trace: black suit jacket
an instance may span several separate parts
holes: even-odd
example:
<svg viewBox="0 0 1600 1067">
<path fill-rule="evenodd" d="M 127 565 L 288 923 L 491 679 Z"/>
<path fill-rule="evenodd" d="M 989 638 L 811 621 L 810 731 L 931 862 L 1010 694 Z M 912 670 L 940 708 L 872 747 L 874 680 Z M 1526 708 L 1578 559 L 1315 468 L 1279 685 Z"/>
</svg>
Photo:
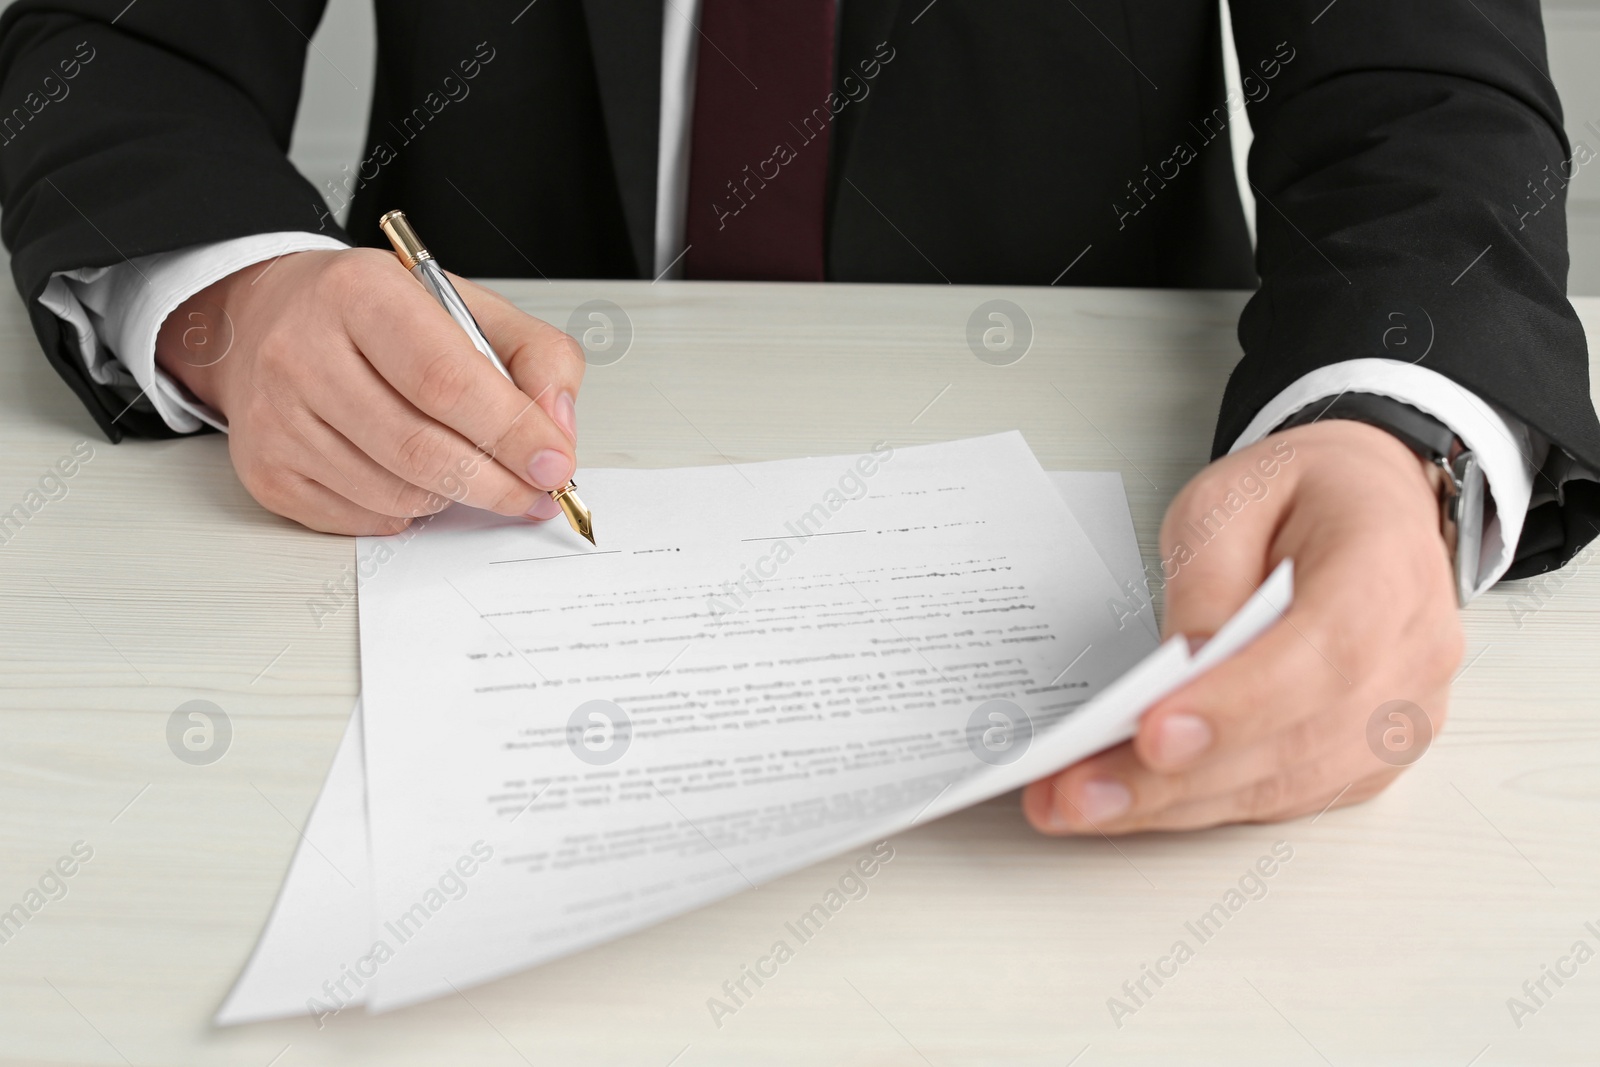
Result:
<svg viewBox="0 0 1600 1067">
<path fill-rule="evenodd" d="M 845 0 L 838 39 L 838 97 L 819 102 L 832 124 L 826 274 L 836 281 L 1050 284 L 1081 254 L 1062 284 L 1155 287 L 1255 287 L 1238 329 L 1245 354 L 1227 388 L 1213 447 L 1223 451 L 1267 400 L 1310 369 L 1351 358 L 1395 355 L 1383 342 L 1396 312 L 1431 323 L 1434 339 L 1424 363 L 1522 419 L 1586 467 L 1600 470 L 1600 427 L 1589 399 L 1585 338 L 1565 295 L 1564 137 L 1536 0 L 1435 4 L 1364 0 L 1233 0 L 1234 28 L 1256 140 L 1249 167 L 1258 198 L 1259 244 L 1253 262 L 1232 175 L 1216 0 Z M 36 300 L 51 273 L 272 230 L 334 229 L 321 196 L 285 159 L 307 52 L 324 0 L 18 0 L 0 22 L 0 227 L 45 353 L 110 435 L 167 433 L 154 412 L 124 405 L 86 378 L 71 339 Z M 366 154 L 351 174 L 351 238 L 380 246 L 376 216 L 403 203 L 454 270 L 480 276 L 648 277 L 652 268 L 662 15 L 660 0 L 379 0 L 376 87 Z M 1567 560 L 1600 523 L 1600 487 L 1581 480 L 1529 516 L 1513 577 Z M 66 66 L 83 43 L 93 52 L 58 100 Z"/>
</svg>

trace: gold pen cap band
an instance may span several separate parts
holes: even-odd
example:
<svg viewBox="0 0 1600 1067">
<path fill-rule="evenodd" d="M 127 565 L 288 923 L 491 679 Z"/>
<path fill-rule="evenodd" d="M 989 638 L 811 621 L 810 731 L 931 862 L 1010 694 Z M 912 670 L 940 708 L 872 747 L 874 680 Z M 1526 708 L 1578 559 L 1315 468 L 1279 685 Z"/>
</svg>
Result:
<svg viewBox="0 0 1600 1067">
<path fill-rule="evenodd" d="M 400 259 L 408 271 L 414 268 L 419 262 L 432 258 L 431 254 L 411 226 L 403 211 L 393 210 L 382 216 L 379 221 L 380 227 L 389 239 Z"/>
</svg>

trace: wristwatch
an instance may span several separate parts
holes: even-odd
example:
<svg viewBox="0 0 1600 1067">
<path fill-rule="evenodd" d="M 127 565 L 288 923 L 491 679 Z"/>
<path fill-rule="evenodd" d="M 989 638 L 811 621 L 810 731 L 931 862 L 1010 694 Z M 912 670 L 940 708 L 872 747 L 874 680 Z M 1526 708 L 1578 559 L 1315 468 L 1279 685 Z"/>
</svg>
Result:
<svg viewBox="0 0 1600 1067">
<path fill-rule="evenodd" d="M 1484 475 L 1475 455 L 1447 425 L 1407 403 L 1377 394 L 1345 393 L 1329 403 L 1313 402 L 1275 428 L 1281 430 L 1333 418 L 1359 421 L 1388 431 L 1426 462 L 1440 502 L 1440 531 L 1452 562 L 1458 604 L 1464 605 L 1477 585 L 1486 500 Z"/>
</svg>

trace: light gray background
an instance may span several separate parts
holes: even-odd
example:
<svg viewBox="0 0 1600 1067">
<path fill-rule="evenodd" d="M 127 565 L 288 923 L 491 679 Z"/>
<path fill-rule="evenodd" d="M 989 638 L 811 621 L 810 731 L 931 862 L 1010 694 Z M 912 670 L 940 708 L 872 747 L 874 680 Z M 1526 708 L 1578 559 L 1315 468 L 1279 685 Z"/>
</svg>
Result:
<svg viewBox="0 0 1600 1067">
<path fill-rule="evenodd" d="M 374 56 L 372 0 L 330 0 L 326 17 L 314 37 L 305 77 L 305 89 L 290 155 L 297 166 L 321 188 L 359 160 L 371 91 Z M 1600 154 L 1600 0 L 1549 0 L 1544 6 L 1552 72 L 1563 101 L 1569 138 Z M 1569 190 L 1569 225 L 1572 262 L 1569 285 L 1572 295 L 1600 295 L 1600 164 L 1599 160 L 1577 174 Z M 1449 3 L 1464 3 L 1470 0 L 1440 0 Z"/>
<path fill-rule="evenodd" d="M 1545 17 L 1553 78 L 1559 90 L 1564 107 L 1566 129 L 1575 149 L 1579 141 L 1600 154 L 1600 133 L 1584 124 L 1591 122 L 1600 128 L 1600 66 L 1595 65 L 1600 53 L 1600 0 L 1562 0 L 1545 4 Z M 1569 235 L 1572 263 L 1568 292 L 1575 295 L 1600 295 L 1600 172 L 1600 160 L 1578 173 L 1569 189 Z"/>
</svg>

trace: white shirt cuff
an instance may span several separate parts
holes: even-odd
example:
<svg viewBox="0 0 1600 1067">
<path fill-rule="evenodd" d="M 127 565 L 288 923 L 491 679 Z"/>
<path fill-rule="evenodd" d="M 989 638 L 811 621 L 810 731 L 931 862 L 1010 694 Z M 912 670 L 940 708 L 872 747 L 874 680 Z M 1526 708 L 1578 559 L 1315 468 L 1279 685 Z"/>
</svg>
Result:
<svg viewBox="0 0 1600 1067">
<path fill-rule="evenodd" d="M 281 232 L 256 235 L 136 258 L 112 267 L 87 268 L 54 274 L 38 299 L 76 335 L 81 358 L 92 380 L 109 387 L 131 405 L 145 396 L 170 429 L 189 434 L 207 425 L 226 431 L 225 418 L 191 396 L 155 364 L 155 345 L 160 328 L 168 315 L 191 296 L 240 269 L 293 252 L 347 249 L 346 244 L 328 236 L 307 232 Z"/>
<path fill-rule="evenodd" d="M 1261 440 L 1292 414 L 1318 401 L 1333 399 L 1347 392 L 1378 394 L 1407 403 L 1446 424 L 1478 458 L 1495 506 L 1495 514 L 1484 530 L 1478 577 L 1472 595 L 1476 596 L 1497 581 L 1511 565 L 1528 509 L 1533 480 L 1546 457 L 1534 454 L 1536 446 L 1528 429 L 1520 420 L 1497 409 L 1446 376 L 1411 363 L 1377 358 L 1364 358 L 1327 365 L 1304 376 L 1275 396 L 1256 416 L 1230 448 L 1230 453 Z M 1539 443 L 1538 451 L 1547 451 L 1548 445 Z"/>
</svg>

